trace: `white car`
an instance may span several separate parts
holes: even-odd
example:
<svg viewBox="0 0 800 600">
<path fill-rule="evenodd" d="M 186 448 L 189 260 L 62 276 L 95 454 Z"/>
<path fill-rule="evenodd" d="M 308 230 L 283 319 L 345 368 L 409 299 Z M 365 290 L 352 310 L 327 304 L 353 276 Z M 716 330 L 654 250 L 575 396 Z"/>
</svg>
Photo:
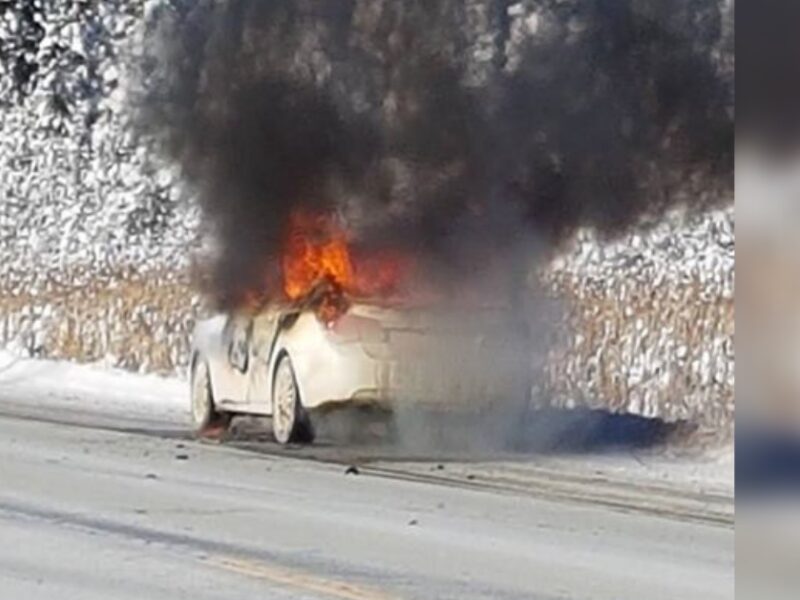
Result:
<svg viewBox="0 0 800 600">
<path fill-rule="evenodd" d="M 194 333 L 191 366 L 191 411 L 194 427 L 200 435 L 226 426 L 234 414 L 272 416 L 274 438 L 281 444 L 313 441 L 312 414 L 319 408 L 353 404 L 372 405 L 391 410 L 400 402 L 446 405 L 453 403 L 480 410 L 499 400 L 511 399 L 526 410 L 530 388 L 530 363 L 527 331 L 501 310 L 420 309 L 355 302 L 333 321 L 325 322 L 318 309 L 275 303 L 253 314 L 239 313 L 218 316 L 198 324 Z"/>
</svg>

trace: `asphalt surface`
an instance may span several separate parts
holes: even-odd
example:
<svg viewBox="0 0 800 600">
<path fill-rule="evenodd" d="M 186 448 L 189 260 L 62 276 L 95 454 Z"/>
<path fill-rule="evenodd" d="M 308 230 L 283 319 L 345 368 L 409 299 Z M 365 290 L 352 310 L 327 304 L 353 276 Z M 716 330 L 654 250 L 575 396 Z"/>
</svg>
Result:
<svg viewBox="0 0 800 600">
<path fill-rule="evenodd" d="M 113 419 L 73 411 L 68 420 L 22 408 L 0 397 L 0 543 L 0 599 L 202 599 L 287 598 L 390 599 L 396 598 L 687 599 L 733 598 L 734 531 L 731 525 L 614 509 L 600 502 L 574 502 L 527 493 L 448 484 L 445 479 L 410 477 L 363 468 L 349 474 L 342 464 L 187 440 L 176 430 L 143 423 L 113 428 Z"/>
</svg>

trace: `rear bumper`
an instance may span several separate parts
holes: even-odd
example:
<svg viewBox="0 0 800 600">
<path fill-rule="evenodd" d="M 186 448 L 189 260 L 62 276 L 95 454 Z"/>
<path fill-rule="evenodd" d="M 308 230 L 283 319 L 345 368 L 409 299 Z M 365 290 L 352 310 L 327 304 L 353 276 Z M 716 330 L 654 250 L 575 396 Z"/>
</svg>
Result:
<svg viewBox="0 0 800 600">
<path fill-rule="evenodd" d="M 516 404 L 527 404 L 530 397 L 530 369 L 527 364 L 506 365 L 500 369 L 471 365 L 448 366 L 435 365 L 431 368 L 413 362 L 395 361 L 374 361 L 375 386 L 361 388 L 341 402 L 384 410 L 392 410 L 400 406 L 412 406 L 428 409 L 474 411 L 479 412 L 500 404 L 506 407 Z"/>
</svg>

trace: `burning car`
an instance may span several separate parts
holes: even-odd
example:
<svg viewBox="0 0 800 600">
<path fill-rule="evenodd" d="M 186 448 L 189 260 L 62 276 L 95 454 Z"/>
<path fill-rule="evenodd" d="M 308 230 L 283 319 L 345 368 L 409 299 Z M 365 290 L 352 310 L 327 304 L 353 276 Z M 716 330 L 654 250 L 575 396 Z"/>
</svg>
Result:
<svg viewBox="0 0 800 600">
<path fill-rule="evenodd" d="M 392 297 L 391 288 L 407 267 L 395 257 L 384 257 L 368 266 L 354 264 L 345 236 L 325 221 L 297 220 L 283 261 L 284 287 L 282 297 L 232 311 L 199 323 L 195 331 L 191 367 L 191 412 L 195 429 L 201 434 L 226 426 L 233 414 L 272 416 L 274 438 L 281 444 L 314 440 L 313 413 L 332 407 L 358 405 L 392 411 L 402 402 L 441 407 L 456 405 L 485 411 L 498 402 L 512 401 L 523 411 L 528 405 L 530 363 L 527 332 L 501 307 L 459 308 L 432 303 L 412 303 L 406 298 Z"/>
</svg>

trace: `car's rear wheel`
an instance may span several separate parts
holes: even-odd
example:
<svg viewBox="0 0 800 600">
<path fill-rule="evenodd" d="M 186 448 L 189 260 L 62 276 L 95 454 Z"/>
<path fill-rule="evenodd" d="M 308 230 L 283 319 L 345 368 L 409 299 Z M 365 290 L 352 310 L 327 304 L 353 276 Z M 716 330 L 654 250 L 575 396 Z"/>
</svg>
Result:
<svg viewBox="0 0 800 600">
<path fill-rule="evenodd" d="M 208 365 L 201 357 L 195 361 L 192 374 L 191 401 L 191 413 L 193 429 L 196 435 L 202 437 L 216 437 L 221 435 L 226 431 L 231 420 L 231 416 L 227 413 L 219 411 L 215 407 Z"/>
<path fill-rule="evenodd" d="M 273 412 L 272 419 L 274 436 L 277 442 L 283 445 L 291 443 L 310 443 L 313 439 L 314 435 L 309 416 L 303 408 L 292 363 L 288 355 L 282 355 L 275 373 L 273 392 Z"/>
</svg>

